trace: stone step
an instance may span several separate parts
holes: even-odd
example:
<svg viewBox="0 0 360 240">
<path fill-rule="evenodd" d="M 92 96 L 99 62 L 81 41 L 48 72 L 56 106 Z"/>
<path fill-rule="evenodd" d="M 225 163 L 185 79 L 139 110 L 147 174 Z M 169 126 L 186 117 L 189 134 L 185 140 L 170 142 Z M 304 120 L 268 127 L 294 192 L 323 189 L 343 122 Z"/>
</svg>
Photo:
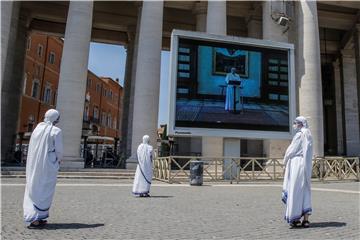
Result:
<svg viewBox="0 0 360 240">
<path fill-rule="evenodd" d="M 90 176 L 94 176 L 98 175 L 105 176 L 113 176 L 111 175 L 118 176 L 118 175 L 125 176 L 131 176 L 135 174 L 135 171 L 131 170 L 127 171 L 115 172 L 110 171 L 112 172 L 63 172 L 61 171 L 57 174 L 60 175 L 64 176 L 67 175 L 73 175 Z M 1 174 L 4 175 L 25 175 L 25 171 L 2 171 Z"/>
<path fill-rule="evenodd" d="M 75 175 L 58 175 L 58 179 L 110 179 L 127 180 L 131 180 L 135 177 L 133 176 L 115 176 L 117 175 L 109 176 L 99 176 L 101 175 L 93 176 Z M 1 175 L 1 178 L 26 178 L 26 175 Z"/>
<path fill-rule="evenodd" d="M 135 169 L 126 169 L 108 168 L 87 168 L 69 169 L 61 169 L 61 167 L 59 172 L 127 172 L 131 171 L 135 172 Z M 7 171 L 21 171 L 25 172 L 26 168 L 24 167 L 6 167 L 2 166 L 1 170 L 2 172 Z"/>
<path fill-rule="evenodd" d="M 79 171 L 62 171 L 60 170 L 58 174 L 58 178 L 63 178 L 84 179 L 133 179 L 135 174 L 135 170 L 119 169 L 82 169 Z M 1 172 L 1 178 L 26 178 L 26 173 L 24 168 L 16 168 L 18 169 L 11 168 L 5 169 L 3 168 Z"/>
</svg>

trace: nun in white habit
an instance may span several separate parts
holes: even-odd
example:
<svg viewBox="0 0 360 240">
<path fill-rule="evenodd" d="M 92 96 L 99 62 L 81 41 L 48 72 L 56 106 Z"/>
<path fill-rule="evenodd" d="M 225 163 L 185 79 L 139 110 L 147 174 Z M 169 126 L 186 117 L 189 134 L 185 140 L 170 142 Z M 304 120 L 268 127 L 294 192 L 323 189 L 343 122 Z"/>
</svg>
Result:
<svg viewBox="0 0 360 240">
<path fill-rule="evenodd" d="M 132 192 L 135 196 L 146 197 L 150 197 L 149 193 L 152 180 L 153 172 L 152 164 L 153 152 L 153 148 L 149 143 L 150 139 L 148 135 L 144 135 L 146 136 L 143 136 L 143 143 L 138 146 L 137 153 L 137 157 L 138 163 L 135 175 Z"/>
<path fill-rule="evenodd" d="M 49 213 L 55 190 L 60 161 L 63 155 L 63 151 L 62 134 L 61 129 L 55 126 L 59 122 L 60 115 L 58 111 L 50 108 L 45 114 L 44 122 L 39 123 L 32 133 L 28 149 L 26 169 L 26 183 L 23 206 L 25 224 L 30 228 L 42 227 L 46 223 L 45 219 L 49 217 Z"/>
<path fill-rule="evenodd" d="M 285 220 L 289 223 L 291 227 L 299 227 L 300 223 L 304 227 L 309 227 L 309 223 L 308 218 L 312 211 L 311 198 L 311 182 L 312 168 L 313 146 L 313 141 L 310 130 L 309 130 L 307 121 L 305 117 L 300 116 L 295 119 L 293 127 L 295 129 L 296 133 L 284 156 L 284 166 L 286 167 L 285 171 L 282 194 L 282 200 L 286 205 Z M 299 221 L 303 217 L 302 223 Z"/>
</svg>

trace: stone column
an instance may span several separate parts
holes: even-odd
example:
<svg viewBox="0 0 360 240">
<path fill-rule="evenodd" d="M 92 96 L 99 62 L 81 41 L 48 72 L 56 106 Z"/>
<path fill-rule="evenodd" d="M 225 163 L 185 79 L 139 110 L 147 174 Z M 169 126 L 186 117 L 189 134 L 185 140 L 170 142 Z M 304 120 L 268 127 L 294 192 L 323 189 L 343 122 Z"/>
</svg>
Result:
<svg viewBox="0 0 360 240">
<path fill-rule="evenodd" d="M 284 7 L 283 5 L 284 3 L 280 1 L 275 1 L 269 0 L 271 1 L 264 1 L 262 5 L 262 20 L 263 18 L 262 25 L 263 32 L 262 35 L 263 39 L 281 42 L 288 42 L 288 34 L 283 32 L 285 28 L 280 25 L 276 24 L 272 17 L 276 17 L 276 13 L 282 12 Z M 289 140 L 278 140 L 273 139 L 269 140 L 264 140 L 263 148 L 265 153 L 267 157 L 274 158 L 281 158 L 285 153 L 286 149 L 290 142 Z"/>
<path fill-rule="evenodd" d="M 207 12 L 207 7 L 206 2 L 196 2 L 195 5 L 193 12 L 196 16 L 196 31 L 201 32 L 205 32 L 206 30 Z"/>
<path fill-rule="evenodd" d="M 346 151 L 346 156 L 360 156 L 360 136 L 359 121 L 358 100 L 357 93 L 358 95 L 356 84 L 357 86 L 356 67 L 355 52 L 353 49 L 341 50 L 342 55 L 342 59 L 344 88 L 344 108 L 345 119 Z"/>
<path fill-rule="evenodd" d="M 223 154 L 223 145 L 222 138 L 218 138 L 202 137 L 201 140 L 201 151 L 203 156 L 222 156 Z M 207 15 L 208 7 L 206 3 L 207 2 L 196 2 L 195 5 L 194 14 L 196 14 L 196 31 L 202 32 L 206 32 L 207 28 Z"/>
<path fill-rule="evenodd" d="M 3 22 L 4 26 L 2 30 L 2 41 L 4 41 L 5 52 L 2 52 L 2 61 L 5 60 L 2 64 L 3 70 L 2 68 L 1 91 L 1 161 L 11 160 L 15 147 L 15 143 L 17 131 L 19 115 L 21 107 L 21 98 L 24 81 L 24 74 L 25 54 L 28 18 L 25 13 L 19 13 L 20 2 L 13 2 L 11 8 L 13 9 L 8 13 L 12 15 L 7 17 L 7 13 L 3 12 L 3 7 L 10 7 L 8 2 L 1 2 L 3 18 L 11 18 L 10 29 L 6 29 L 6 25 L 8 26 L 9 22 Z"/>
<path fill-rule="evenodd" d="M 6 109 L 7 105 L 8 104 L 4 104 L 6 100 L 4 95 L 3 86 L 6 81 L 5 86 L 11 84 L 11 78 L 13 63 L 14 52 L 16 49 L 15 43 L 17 26 L 19 17 L 20 2 L 5 1 L 1 3 L 1 79 L 0 84 L 2 103 L 1 107 L 2 111 L 1 124 L 1 161 L 9 160 L 11 159 L 7 159 L 7 153 L 12 151 L 14 144 L 13 140 L 16 133 L 16 130 L 7 131 L 6 125 L 8 121 L 5 120 L 6 112 L 10 109 Z M 6 69 L 8 69 L 6 77 L 4 74 Z M 10 123 L 13 119 L 9 118 Z M 9 57 L 7 54 L 9 48 Z M 21 108 L 18 106 L 19 110 Z"/>
<path fill-rule="evenodd" d="M 207 8 L 206 33 L 209 33 L 219 35 L 227 35 L 226 12 L 226 1 L 208 1 Z M 223 156 L 223 137 L 202 137 L 202 156 L 217 157 Z"/>
<path fill-rule="evenodd" d="M 360 114 L 360 24 L 357 24 L 356 26 L 356 30 L 354 34 L 354 39 L 355 53 L 356 65 L 357 83 L 357 90 L 358 104 L 358 111 Z M 359 118 L 359 129 L 360 127 L 360 116 Z M 360 146 L 359 147 L 360 149 Z"/>
<path fill-rule="evenodd" d="M 135 31 L 136 31 L 135 27 L 130 27 L 128 31 L 128 42 L 126 47 L 127 53 L 125 71 L 124 92 L 123 103 L 122 110 L 123 108 L 121 129 L 122 133 L 122 139 L 121 150 L 124 155 L 123 156 L 127 159 L 131 154 L 131 141 L 132 125 L 133 103 L 134 97 L 133 99 L 134 82 L 134 78 L 133 74 L 135 67 L 134 69 L 135 63 L 134 65 L 135 53 L 134 49 L 135 45 Z"/>
<path fill-rule="evenodd" d="M 333 63 L 334 74 L 335 88 L 335 99 L 336 115 L 337 135 L 337 154 L 342 155 L 344 154 L 344 143 L 343 138 L 344 140 L 343 129 L 343 123 L 342 118 L 343 120 L 342 114 L 343 116 L 342 101 L 342 90 L 340 64 L 339 60 L 338 60 L 334 62 Z"/>
<path fill-rule="evenodd" d="M 248 37 L 253 38 L 261 39 L 262 37 L 262 23 L 261 19 L 255 16 L 249 16 L 247 20 L 247 23 Z"/>
<path fill-rule="evenodd" d="M 285 4 L 285 3 L 281 1 L 276 1 L 270 0 L 268 1 L 264 1 L 262 5 L 263 11 L 263 39 L 270 40 L 272 40 L 282 42 L 288 42 L 288 34 L 283 32 L 285 29 L 281 26 L 276 23 L 272 18 L 272 16 L 276 18 L 276 13 L 283 12 L 285 7 L 283 4 Z"/>
<path fill-rule="evenodd" d="M 319 31 L 317 9 L 317 1 L 300 1 L 296 3 L 297 19 L 297 34 L 298 42 L 297 46 L 298 50 L 297 55 L 297 84 L 299 87 L 299 114 L 308 118 L 308 120 L 314 141 L 313 152 L 314 156 L 324 156 L 324 139 L 323 116 L 322 86 L 321 71 L 320 48 Z"/>
<path fill-rule="evenodd" d="M 132 60 L 129 60 L 130 66 L 129 72 L 130 70 L 131 72 L 130 76 L 131 75 L 130 79 L 131 79 L 129 102 L 129 108 L 127 124 L 126 149 L 126 158 L 130 158 L 132 151 L 131 149 L 132 145 L 132 136 L 133 122 L 134 100 L 135 87 L 136 75 L 138 44 L 139 35 L 140 23 L 142 7 L 141 3 L 137 2 L 135 6 L 138 6 L 138 16 L 136 28 L 133 27 L 133 26 L 129 28 L 130 34 L 132 34 L 133 42 L 133 53 Z"/>
<path fill-rule="evenodd" d="M 161 55 L 162 43 L 163 8 L 163 1 L 151 2 L 144 1 L 142 6 L 140 24 L 138 44 L 135 81 L 134 106 L 132 140 L 132 148 L 131 146 L 132 155 L 130 159 L 128 159 L 129 169 L 137 163 L 135 159 L 137 147 L 142 141 L 142 136 L 146 134 L 150 136 L 151 144 L 156 148 L 158 114 L 159 102 L 160 74 Z"/>
<path fill-rule="evenodd" d="M 262 22 L 261 17 L 257 16 L 254 13 L 247 18 L 247 23 L 248 37 L 252 38 L 261 39 L 262 37 Z M 245 141 L 248 149 L 248 154 L 250 157 L 255 156 L 262 156 L 263 154 L 263 140 L 241 139 L 241 147 Z M 252 153 L 256 153 L 253 156 Z M 227 153 L 224 150 L 225 154 L 224 155 Z"/>
<path fill-rule="evenodd" d="M 18 22 L 20 6 L 20 2 L 7 1 L 3 1 L 2 3 L 1 1 L 1 77 L 3 81 L 3 76 L 5 67 L 5 63 L 9 60 L 7 60 L 7 51 L 9 47 L 12 51 L 14 49 L 14 45 L 10 45 L 15 43 L 16 35 L 16 31 Z"/>
<path fill-rule="evenodd" d="M 72 1 L 69 6 L 62 57 L 59 81 L 57 103 L 57 108 L 60 112 L 61 118 L 59 125 L 63 132 L 64 144 L 64 157 L 62 165 L 63 168 L 79 168 L 83 167 L 83 161 L 80 157 L 80 145 L 82 130 L 82 117 L 84 104 L 88 66 L 89 51 L 91 36 L 93 9 L 93 1 L 83 2 Z"/>
<path fill-rule="evenodd" d="M 222 35 L 226 35 L 227 33 L 227 26 L 226 19 L 227 21 L 226 6 L 226 1 L 208 1 L 207 11 L 207 15 L 206 32 L 211 34 Z"/>
</svg>

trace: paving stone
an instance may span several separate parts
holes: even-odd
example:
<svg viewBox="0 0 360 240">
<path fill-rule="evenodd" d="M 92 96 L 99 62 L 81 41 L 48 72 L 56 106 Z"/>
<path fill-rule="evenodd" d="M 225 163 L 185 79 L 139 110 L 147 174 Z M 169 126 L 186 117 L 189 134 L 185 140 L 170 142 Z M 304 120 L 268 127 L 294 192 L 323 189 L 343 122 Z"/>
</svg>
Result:
<svg viewBox="0 0 360 240">
<path fill-rule="evenodd" d="M 51 208 L 48 227 L 41 230 L 30 230 L 24 227 L 22 216 L 22 205 L 24 190 L 24 184 L 8 185 L 24 182 L 18 179 L 2 181 L 2 239 L 157 239 L 359 239 L 359 198 L 360 194 L 330 191 L 312 191 L 313 213 L 310 219 L 312 228 L 306 229 L 290 229 L 287 223 L 283 220 L 284 206 L 280 200 L 281 187 L 279 182 L 271 185 L 255 186 L 251 184 L 235 186 L 213 186 L 191 187 L 187 185 L 153 186 L 151 190 L 152 198 L 134 198 L 131 194 L 131 186 L 125 184 L 117 186 L 112 185 L 106 186 L 106 182 L 112 184 L 122 182 L 110 181 L 100 181 L 103 185 L 94 185 L 78 186 L 83 183 L 87 184 L 96 182 L 83 180 L 59 181 L 68 185 L 58 184 L 53 204 Z M 359 191 L 359 182 L 344 182 L 340 183 L 313 184 L 313 188 Z M 68 183 L 78 183 L 75 186 Z"/>
</svg>

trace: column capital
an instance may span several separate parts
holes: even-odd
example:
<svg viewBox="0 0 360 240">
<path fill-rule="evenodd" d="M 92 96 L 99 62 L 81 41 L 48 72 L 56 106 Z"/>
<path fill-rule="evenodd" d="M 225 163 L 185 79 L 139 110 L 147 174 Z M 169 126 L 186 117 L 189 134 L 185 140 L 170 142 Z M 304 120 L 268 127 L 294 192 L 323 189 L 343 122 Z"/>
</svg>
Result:
<svg viewBox="0 0 360 240">
<path fill-rule="evenodd" d="M 203 1 L 199 2 L 194 3 L 194 7 L 192 11 L 192 13 L 196 15 L 201 14 L 207 14 L 207 3 Z"/>
</svg>

